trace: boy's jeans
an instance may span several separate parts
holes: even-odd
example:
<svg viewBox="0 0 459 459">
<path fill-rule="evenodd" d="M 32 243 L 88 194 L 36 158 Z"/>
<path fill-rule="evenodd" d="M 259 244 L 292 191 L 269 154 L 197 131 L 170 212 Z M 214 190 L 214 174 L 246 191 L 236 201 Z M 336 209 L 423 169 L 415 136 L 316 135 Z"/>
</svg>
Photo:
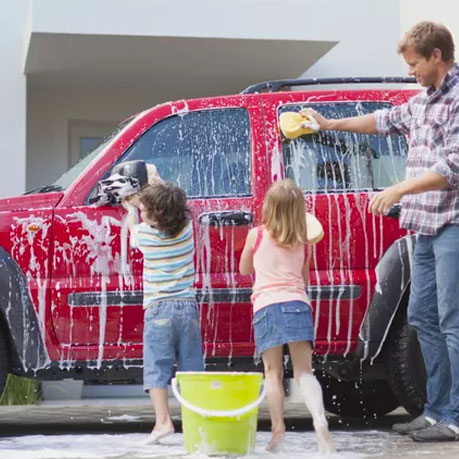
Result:
<svg viewBox="0 0 459 459">
<path fill-rule="evenodd" d="M 412 260 L 411 289 L 408 311 L 408 323 L 416 329 L 424 360 L 428 379 L 427 384 L 427 402 L 424 407 L 424 414 L 438 421 L 442 420 L 459 427 L 459 225 L 446 225 L 436 236 L 418 235 Z"/>
<path fill-rule="evenodd" d="M 144 359 L 143 386 L 145 391 L 154 388 L 166 389 L 172 374 L 175 363 L 180 371 L 204 371 L 200 329 L 197 305 L 195 299 L 166 299 L 156 302 L 145 310 L 143 342 L 144 348 L 143 355 Z"/>
</svg>

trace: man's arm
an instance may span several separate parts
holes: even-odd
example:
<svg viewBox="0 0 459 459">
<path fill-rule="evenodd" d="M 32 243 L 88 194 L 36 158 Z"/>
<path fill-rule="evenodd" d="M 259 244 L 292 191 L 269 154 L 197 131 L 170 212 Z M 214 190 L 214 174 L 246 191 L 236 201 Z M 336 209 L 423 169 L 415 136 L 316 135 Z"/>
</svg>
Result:
<svg viewBox="0 0 459 459">
<path fill-rule="evenodd" d="M 317 122 L 319 124 L 320 130 L 324 130 L 345 131 L 366 134 L 374 134 L 378 133 L 374 114 L 370 114 L 347 118 L 337 119 L 328 119 L 316 111 L 308 107 L 300 112 L 306 116 L 311 115 Z"/>
<path fill-rule="evenodd" d="M 431 169 L 418 177 L 407 179 L 386 189 L 373 198 L 369 205 L 369 211 L 379 215 L 386 213 L 394 203 L 398 202 L 404 195 L 413 194 L 437 190 L 447 187 L 456 189 L 459 188 L 459 103 L 457 103 L 450 109 L 448 131 L 444 147 L 445 151 L 444 158 L 436 163 Z"/>
<path fill-rule="evenodd" d="M 448 186 L 448 181 L 445 177 L 433 171 L 428 171 L 418 177 L 407 179 L 399 183 L 387 188 L 373 197 L 369 204 L 369 211 L 377 215 L 384 215 L 389 211 L 393 204 L 397 203 L 405 195 L 412 194 L 416 194 L 429 191 L 438 190 Z"/>
<path fill-rule="evenodd" d="M 394 134 L 397 135 L 405 135 L 409 134 L 412 117 L 412 106 L 416 101 L 416 96 L 407 102 L 401 105 L 396 105 L 389 109 L 382 109 L 370 114 L 347 118 L 337 119 L 328 119 L 311 108 L 306 108 L 300 111 L 307 117 L 309 113 L 319 124 L 319 130 L 328 130 L 345 131 L 364 134 L 380 134 L 385 136 Z M 303 126 L 313 128 L 306 121 Z"/>
<path fill-rule="evenodd" d="M 447 131 L 444 149 L 444 158 L 436 163 L 431 169 L 433 171 L 445 177 L 450 187 L 455 189 L 459 189 L 459 102 L 456 102 L 449 112 Z"/>
</svg>

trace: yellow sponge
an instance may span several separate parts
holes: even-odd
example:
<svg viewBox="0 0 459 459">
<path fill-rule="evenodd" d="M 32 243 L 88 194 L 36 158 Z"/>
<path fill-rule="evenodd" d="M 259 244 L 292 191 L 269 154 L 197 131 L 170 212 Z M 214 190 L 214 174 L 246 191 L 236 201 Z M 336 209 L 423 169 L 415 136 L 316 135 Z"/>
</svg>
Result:
<svg viewBox="0 0 459 459">
<path fill-rule="evenodd" d="M 321 241 L 324 235 L 324 233 L 322 225 L 316 217 L 310 213 L 306 212 L 306 216 L 307 236 L 308 244 L 314 245 Z"/>
<path fill-rule="evenodd" d="M 303 135 L 316 133 L 318 131 L 319 127 L 316 121 L 299 113 L 295 112 L 283 112 L 279 117 L 279 121 L 280 129 L 282 133 L 285 137 L 289 139 L 293 139 Z M 309 122 L 313 124 L 314 128 L 317 125 L 316 129 L 307 128 L 302 125 L 306 122 Z"/>
</svg>

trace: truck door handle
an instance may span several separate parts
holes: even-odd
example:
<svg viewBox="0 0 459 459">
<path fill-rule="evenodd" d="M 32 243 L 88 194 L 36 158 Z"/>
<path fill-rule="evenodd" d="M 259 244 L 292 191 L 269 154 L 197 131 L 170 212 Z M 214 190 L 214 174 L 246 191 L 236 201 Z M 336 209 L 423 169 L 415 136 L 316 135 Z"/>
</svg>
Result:
<svg viewBox="0 0 459 459">
<path fill-rule="evenodd" d="M 206 212 L 199 215 L 198 220 L 201 225 L 218 226 L 238 226 L 247 225 L 253 222 L 253 215 L 251 212 L 243 211 L 221 211 L 217 212 Z"/>
<path fill-rule="evenodd" d="M 390 209 L 386 216 L 392 218 L 399 218 L 400 213 L 401 209 L 401 204 L 397 203 L 390 208 Z"/>
</svg>

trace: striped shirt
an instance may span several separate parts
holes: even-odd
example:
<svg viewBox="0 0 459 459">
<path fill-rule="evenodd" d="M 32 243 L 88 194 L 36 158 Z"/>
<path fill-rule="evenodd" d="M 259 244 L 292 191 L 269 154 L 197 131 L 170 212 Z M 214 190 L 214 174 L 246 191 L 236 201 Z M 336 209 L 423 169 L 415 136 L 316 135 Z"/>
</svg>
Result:
<svg viewBox="0 0 459 459">
<path fill-rule="evenodd" d="M 143 307 L 148 309 L 155 301 L 166 299 L 195 299 L 195 294 L 193 286 L 195 273 L 193 260 L 194 256 L 194 245 L 192 225 L 190 221 L 176 237 L 168 237 L 158 230 L 143 222 L 135 226 L 131 238 L 131 246 L 136 247 L 142 252 L 144 260 L 143 265 Z"/>
<path fill-rule="evenodd" d="M 394 134 L 409 135 L 409 146 L 406 173 L 407 178 L 417 177 L 428 171 L 433 171 L 447 178 L 448 186 L 443 189 L 404 196 L 401 201 L 402 207 L 400 218 L 400 226 L 424 235 L 435 235 L 445 224 L 459 224 L 459 67 L 456 63 L 445 76 L 439 88 L 429 87 L 412 98 L 405 104 L 388 109 L 376 111 L 374 115 L 378 132 L 384 135 Z"/>
</svg>

